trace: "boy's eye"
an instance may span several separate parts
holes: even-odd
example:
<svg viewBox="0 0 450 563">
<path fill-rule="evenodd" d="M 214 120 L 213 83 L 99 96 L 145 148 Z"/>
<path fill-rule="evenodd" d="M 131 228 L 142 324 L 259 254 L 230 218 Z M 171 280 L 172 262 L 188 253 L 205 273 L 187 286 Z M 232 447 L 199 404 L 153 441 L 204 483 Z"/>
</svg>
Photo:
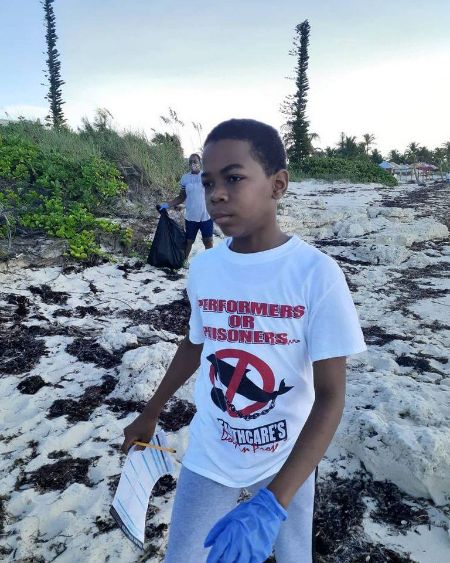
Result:
<svg viewBox="0 0 450 563">
<path fill-rule="evenodd" d="M 227 183 L 230 184 L 234 184 L 239 182 L 243 180 L 244 178 L 240 176 L 236 175 L 230 175 L 225 178 Z M 214 182 L 210 181 L 203 180 L 203 185 L 205 189 L 205 190 L 214 188 Z"/>
</svg>

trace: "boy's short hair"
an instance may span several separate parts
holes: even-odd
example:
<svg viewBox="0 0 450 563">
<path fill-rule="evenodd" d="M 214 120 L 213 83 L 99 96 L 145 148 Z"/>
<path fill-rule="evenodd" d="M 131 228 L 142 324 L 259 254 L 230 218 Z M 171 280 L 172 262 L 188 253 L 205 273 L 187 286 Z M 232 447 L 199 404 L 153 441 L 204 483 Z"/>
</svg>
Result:
<svg viewBox="0 0 450 563">
<path fill-rule="evenodd" d="M 204 147 L 209 143 L 231 139 L 250 142 L 252 156 L 261 164 L 267 176 L 271 176 L 280 170 L 287 168 L 286 159 L 286 153 L 281 139 L 277 131 L 269 125 L 252 119 L 231 119 L 221 123 L 212 129 L 205 140 Z"/>
<path fill-rule="evenodd" d="M 193 153 L 189 156 L 188 161 L 190 162 L 193 157 L 195 157 L 199 160 L 200 164 L 202 161 L 201 156 L 197 153 Z"/>
</svg>

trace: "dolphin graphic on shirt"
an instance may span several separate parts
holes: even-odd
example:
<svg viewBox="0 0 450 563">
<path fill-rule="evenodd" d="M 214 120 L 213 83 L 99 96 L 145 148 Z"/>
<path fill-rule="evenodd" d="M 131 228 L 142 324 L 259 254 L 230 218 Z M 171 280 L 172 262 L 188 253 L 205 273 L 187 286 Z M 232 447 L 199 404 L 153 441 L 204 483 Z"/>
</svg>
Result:
<svg viewBox="0 0 450 563">
<path fill-rule="evenodd" d="M 266 403 L 287 392 L 293 387 L 291 386 L 285 386 L 284 378 L 280 383 L 279 389 L 272 392 L 265 391 L 252 382 L 247 375 L 250 370 L 246 369 L 242 378 L 236 390 L 237 393 L 252 401 Z M 230 383 L 235 370 L 235 367 L 216 357 L 214 353 L 207 357 L 213 366 L 215 375 L 221 382 L 224 386 L 228 387 Z M 225 412 L 227 408 L 224 396 L 222 390 L 215 387 L 211 390 L 211 396 L 214 402 L 221 410 Z"/>
</svg>

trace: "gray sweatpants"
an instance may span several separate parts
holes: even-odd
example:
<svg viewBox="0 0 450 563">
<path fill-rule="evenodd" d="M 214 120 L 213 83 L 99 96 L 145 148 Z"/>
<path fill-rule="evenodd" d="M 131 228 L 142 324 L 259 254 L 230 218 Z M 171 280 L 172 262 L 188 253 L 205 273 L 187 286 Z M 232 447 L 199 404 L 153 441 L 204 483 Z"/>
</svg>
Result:
<svg viewBox="0 0 450 563">
<path fill-rule="evenodd" d="M 209 531 L 218 520 L 235 507 L 241 492 L 241 488 L 231 488 L 194 473 L 183 466 L 178 481 L 169 533 L 168 546 L 164 563 L 201 563 L 206 561 L 209 549 L 203 548 L 203 543 Z M 277 563 L 312 563 L 312 528 L 315 482 L 315 476 L 313 472 L 295 495 L 288 508 L 288 518 L 282 524 L 275 545 L 275 554 Z M 245 488 L 252 494 L 270 483 L 272 477 Z"/>
</svg>

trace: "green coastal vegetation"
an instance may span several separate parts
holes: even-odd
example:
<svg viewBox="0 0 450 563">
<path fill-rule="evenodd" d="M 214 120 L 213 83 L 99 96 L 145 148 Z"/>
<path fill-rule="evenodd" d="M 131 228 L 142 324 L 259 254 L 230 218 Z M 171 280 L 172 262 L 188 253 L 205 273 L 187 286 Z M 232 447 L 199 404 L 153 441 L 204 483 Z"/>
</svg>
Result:
<svg viewBox="0 0 450 563">
<path fill-rule="evenodd" d="M 125 253 L 132 248 L 133 233 L 131 227 L 123 227 L 115 211 L 130 189 L 130 178 L 152 201 L 152 192 L 156 191 L 164 197 L 171 197 L 176 193 L 178 182 L 187 165 L 177 133 L 158 132 L 150 139 L 142 132 L 119 132 L 113 127 L 111 116 L 107 110 L 99 109 L 93 122 L 84 119 L 81 127 L 76 132 L 68 127 L 50 127 L 40 122 L 21 119 L 0 126 L 0 238 L 9 238 L 18 232 L 33 230 L 67 240 L 69 256 L 82 260 L 104 255 L 99 241 L 104 233 L 115 236 Z M 292 181 L 314 178 L 330 181 L 347 180 L 360 183 L 375 182 L 390 186 L 397 184 L 396 178 L 383 170 L 376 164 L 383 159 L 376 149 L 370 151 L 364 141 L 357 143 L 355 138 L 343 134 L 336 147 L 319 150 L 314 149 L 299 163 L 289 166 Z M 450 155 L 450 144 L 432 151 L 412 143 L 404 154 L 392 150 L 396 162 L 415 162 L 419 157 L 431 163 L 448 162 Z M 167 116 L 165 123 L 173 124 L 173 118 Z"/>
<path fill-rule="evenodd" d="M 133 234 L 129 227 L 122 227 L 114 211 L 121 199 L 127 195 L 130 173 L 136 178 L 142 189 L 150 191 L 155 186 L 163 186 L 167 193 L 174 193 L 179 178 L 184 170 L 185 162 L 178 137 L 170 134 L 156 134 L 151 141 L 143 133 L 133 132 L 117 133 L 108 122 L 108 112 L 100 109 L 93 123 L 85 120 L 82 128 L 76 132 L 67 127 L 48 127 L 38 121 L 19 120 L 0 127 L 0 237 L 12 237 L 16 232 L 33 229 L 66 240 L 68 244 L 68 252 L 72 257 L 83 260 L 103 254 L 99 241 L 104 233 L 116 236 L 125 251 L 131 246 Z"/>
<path fill-rule="evenodd" d="M 61 66 L 56 45 L 56 23 L 52 5 L 55 0 L 43 0 L 47 50 L 47 67 L 45 74 L 49 87 L 46 97 L 49 104 L 49 113 L 44 123 L 27 119 L 5 120 L 0 126 L 0 238 L 10 242 L 15 234 L 38 232 L 67 241 L 67 255 L 79 260 L 93 260 L 107 255 L 101 244 L 105 234 L 119 243 L 124 252 L 133 252 L 133 227 L 124 226 L 118 211 L 132 192 L 139 191 L 147 203 L 169 198 L 175 194 L 179 179 L 186 168 L 179 132 L 184 124 L 172 108 L 167 116 L 161 116 L 162 132 L 154 131 L 151 138 L 139 131 L 119 131 L 114 127 L 112 114 L 105 108 L 97 109 L 93 121 L 83 118 L 81 126 L 76 131 L 68 126 L 63 110 Z M 359 182 L 377 182 L 389 187 L 397 184 L 395 177 L 378 166 L 384 157 L 374 148 L 375 136 L 366 132 L 359 143 L 355 137 L 342 133 L 335 147 L 314 148 L 319 135 L 310 132 L 306 111 L 309 86 L 307 74 L 310 25 L 307 20 L 295 27 L 292 55 L 296 58 L 295 77 L 295 93 L 286 98 L 280 108 L 286 119 L 282 134 L 287 152 L 291 179 L 295 181 L 310 178 Z M 393 150 L 388 157 L 398 163 L 426 161 L 448 171 L 450 159 L 450 143 L 431 151 L 412 142 L 404 154 Z M 202 129 L 200 123 L 192 123 L 202 145 Z M 150 211 L 142 209 L 142 217 L 148 217 Z"/>
</svg>

